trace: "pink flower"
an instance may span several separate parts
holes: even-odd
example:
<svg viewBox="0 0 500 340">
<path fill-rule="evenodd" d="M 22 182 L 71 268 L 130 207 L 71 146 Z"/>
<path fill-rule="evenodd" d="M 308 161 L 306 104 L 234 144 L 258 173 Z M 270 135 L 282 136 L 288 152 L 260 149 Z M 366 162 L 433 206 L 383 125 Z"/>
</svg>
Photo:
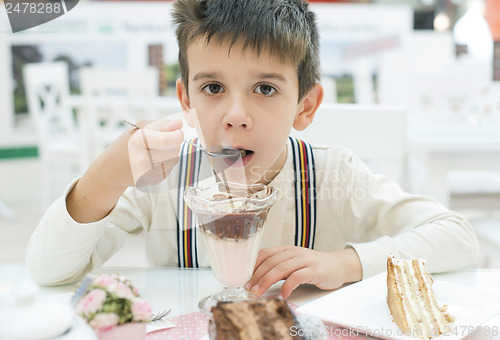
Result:
<svg viewBox="0 0 500 340">
<path fill-rule="evenodd" d="M 106 299 L 106 292 L 100 289 L 94 289 L 87 294 L 81 302 L 81 311 L 87 315 L 89 315 L 96 312 L 100 309 L 102 308 L 103 304 Z"/>
<path fill-rule="evenodd" d="M 146 301 L 142 299 L 138 298 L 133 301 L 132 308 L 132 313 L 134 321 L 145 321 L 149 320 L 152 314 L 152 312 L 150 304 Z"/>
<path fill-rule="evenodd" d="M 122 283 L 118 283 L 114 288 L 113 286 L 114 290 L 113 292 L 120 298 L 123 298 L 127 299 L 132 300 L 136 297 L 135 296 L 130 288 L 126 285 Z"/>
<path fill-rule="evenodd" d="M 83 310 L 83 306 L 81 302 L 77 304 L 75 308 L 75 312 L 77 315 L 84 316 Z"/>
<path fill-rule="evenodd" d="M 129 279 L 115 275 L 102 274 L 95 279 L 91 288 L 75 307 L 76 312 L 81 316 L 98 332 L 104 332 L 120 324 L 131 322 L 145 322 L 149 320 L 152 314 L 150 304 L 143 299 L 138 298 L 139 292 Z M 123 303 L 122 299 L 125 299 L 127 306 L 123 308 Z"/>
<path fill-rule="evenodd" d="M 103 313 L 99 314 L 96 314 L 94 318 L 90 322 L 90 326 L 95 330 L 99 332 L 105 332 L 118 325 L 119 319 L 118 315 L 114 313 Z"/>
<path fill-rule="evenodd" d="M 94 284 L 105 288 L 109 286 L 116 281 L 116 278 L 110 275 L 104 274 L 103 274 L 98 277 L 95 280 Z"/>
</svg>

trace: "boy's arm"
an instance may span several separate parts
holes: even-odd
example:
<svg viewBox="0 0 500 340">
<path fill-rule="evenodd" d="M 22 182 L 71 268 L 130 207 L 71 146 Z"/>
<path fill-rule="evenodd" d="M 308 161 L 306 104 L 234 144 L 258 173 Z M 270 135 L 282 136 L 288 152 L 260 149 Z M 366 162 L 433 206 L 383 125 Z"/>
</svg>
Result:
<svg viewBox="0 0 500 340">
<path fill-rule="evenodd" d="M 106 166 L 107 163 L 114 164 L 107 159 L 107 154 L 113 154 L 109 148 L 94 161 L 84 175 L 76 184 L 66 198 L 67 211 L 76 222 L 83 223 L 90 223 L 98 221 L 106 217 L 127 187 L 113 181 L 113 167 Z"/>
<path fill-rule="evenodd" d="M 58 199 L 52 204 L 44 215 L 30 239 L 27 249 L 27 264 L 31 275 L 37 283 L 46 285 L 63 284 L 77 281 L 87 272 L 100 266 L 122 247 L 125 241 L 139 234 L 152 223 L 153 210 L 157 203 L 151 201 L 151 195 L 131 188 L 125 192 L 108 216 L 96 222 L 83 224 L 76 222 L 69 214 L 66 208 L 65 199 L 68 192 L 74 187 L 74 182 L 66 191 L 64 195 Z"/>
<path fill-rule="evenodd" d="M 141 227 L 147 228 L 149 222 L 145 220 L 147 205 L 143 207 L 136 205 L 119 209 L 121 215 L 128 215 L 118 225 L 107 228 L 109 215 L 116 205 L 126 188 L 138 185 L 153 185 L 164 180 L 178 160 L 180 145 L 183 139 L 182 122 L 161 120 L 152 123 L 141 129 L 129 129 L 107 148 L 92 164 L 82 178 L 48 209 L 30 240 L 27 252 L 27 260 L 29 269 L 36 282 L 44 284 L 59 284 L 73 281 L 92 268 L 100 265 L 112 255 L 111 249 L 117 250 L 124 241 L 123 232 L 133 233 Z M 105 256 L 96 251 L 98 244 L 106 244 Z M 141 216 L 142 220 L 138 222 L 136 216 Z"/>
<path fill-rule="evenodd" d="M 410 194 L 405 192 L 394 182 L 385 176 L 372 173 L 357 156 L 347 152 L 344 165 L 340 170 L 341 185 L 348 190 L 362 190 L 365 195 L 363 199 L 351 199 L 343 201 L 335 208 L 341 214 L 342 224 L 350 240 L 346 246 L 353 247 L 359 256 L 363 269 L 363 279 L 385 271 L 387 256 L 393 256 L 407 258 L 422 258 L 427 260 L 427 269 L 431 272 L 440 272 L 456 270 L 472 265 L 478 260 L 478 245 L 474 230 L 466 219 L 429 197 Z"/>
<path fill-rule="evenodd" d="M 160 120 L 147 124 L 138 122 L 141 126 L 146 125 L 143 129 L 130 129 L 125 132 L 94 160 L 87 171 L 69 194 L 66 201 L 68 212 L 77 223 L 89 223 L 99 221 L 109 213 L 127 187 L 133 187 L 139 184 L 144 185 L 156 184 L 167 176 L 177 161 L 180 147 L 183 137 L 181 129 L 182 121 L 178 120 L 174 121 Z"/>
</svg>

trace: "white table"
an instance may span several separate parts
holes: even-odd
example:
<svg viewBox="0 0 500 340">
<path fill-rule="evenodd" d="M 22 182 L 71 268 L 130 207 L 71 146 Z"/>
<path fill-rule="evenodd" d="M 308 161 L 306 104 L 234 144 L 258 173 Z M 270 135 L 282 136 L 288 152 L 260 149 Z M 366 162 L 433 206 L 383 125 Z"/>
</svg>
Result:
<svg viewBox="0 0 500 340">
<path fill-rule="evenodd" d="M 198 302 L 201 298 L 222 290 L 222 286 L 216 281 L 211 269 L 143 268 L 113 267 L 105 267 L 95 270 L 95 273 L 118 273 L 131 279 L 138 288 L 144 298 L 151 303 L 153 310 L 172 308 L 171 316 L 179 315 L 199 311 Z M 0 293 L 6 293 L 20 283 L 33 283 L 25 266 L 19 265 L 0 265 Z M 292 294 L 291 301 L 300 305 L 329 293 L 329 291 L 322 291 L 313 286 L 304 286 Z M 57 286 L 40 286 L 39 296 L 47 296 L 76 291 L 77 283 Z M 282 284 L 278 283 L 269 290 L 265 295 L 277 295 Z"/>
<path fill-rule="evenodd" d="M 199 299 L 222 289 L 221 285 L 216 281 L 210 269 L 145 268 L 103 267 L 94 272 L 118 273 L 131 279 L 137 286 L 143 297 L 150 302 L 154 311 L 161 310 L 167 308 L 172 308 L 171 316 L 180 315 L 197 311 Z M 434 274 L 433 277 L 440 280 L 450 282 L 500 294 L 500 269 L 471 269 L 441 274 Z M 0 294 L 9 292 L 14 286 L 22 282 L 32 282 L 26 267 L 22 265 L 0 265 Z M 289 300 L 300 306 L 332 292 L 330 291 L 323 291 L 311 285 L 303 285 L 293 292 Z M 63 293 L 72 292 L 77 288 L 75 284 L 58 286 L 45 286 L 40 288 L 40 295 L 45 296 Z M 281 284 L 277 283 L 265 295 L 278 295 Z M 483 325 L 500 325 L 500 315 Z"/>
</svg>

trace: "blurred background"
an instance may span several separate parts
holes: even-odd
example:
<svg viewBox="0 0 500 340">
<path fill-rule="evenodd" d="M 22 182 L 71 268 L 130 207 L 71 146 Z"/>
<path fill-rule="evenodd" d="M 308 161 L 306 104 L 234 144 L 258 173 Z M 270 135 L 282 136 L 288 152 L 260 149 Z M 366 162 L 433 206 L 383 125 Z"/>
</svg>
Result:
<svg viewBox="0 0 500 340">
<path fill-rule="evenodd" d="M 312 9 L 316 12 L 320 31 L 322 80 L 325 91 L 324 108 L 317 117 L 325 124 L 313 125 L 309 136 L 313 141 L 346 145 L 363 156 L 374 170 L 390 175 L 408 192 L 428 195 L 469 218 L 477 232 L 481 245 L 480 267 L 500 267 L 500 0 L 315 1 L 310 0 Z M 61 195 L 71 180 L 84 172 L 91 160 L 124 129 L 122 120 L 155 119 L 177 114 L 181 109 L 175 97 L 175 82 L 179 75 L 176 43 L 170 17 L 171 1 L 81 1 L 59 18 L 13 34 L 7 13 L 16 9 L 0 4 L 0 263 L 24 263 L 24 254 L 29 237 L 48 205 Z M 140 237 L 129 242 L 108 264 L 117 265 L 146 265 Z M 342 128 L 333 138 L 333 126 Z M 346 125 L 352 119 L 356 132 Z"/>
</svg>

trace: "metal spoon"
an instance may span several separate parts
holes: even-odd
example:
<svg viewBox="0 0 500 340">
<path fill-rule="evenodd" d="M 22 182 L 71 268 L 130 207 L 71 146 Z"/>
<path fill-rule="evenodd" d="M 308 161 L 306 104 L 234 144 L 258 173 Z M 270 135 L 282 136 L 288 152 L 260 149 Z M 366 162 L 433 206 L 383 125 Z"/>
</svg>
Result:
<svg viewBox="0 0 500 340">
<path fill-rule="evenodd" d="M 246 154 L 246 151 L 233 148 L 228 146 L 212 147 L 210 151 L 206 149 L 195 143 L 189 142 L 191 141 L 184 140 L 184 142 L 196 147 L 208 155 L 214 158 L 234 158 L 233 164 L 239 157 L 243 158 Z M 137 125 L 126 120 L 123 120 L 123 122 L 138 129 L 142 128 Z"/>
<path fill-rule="evenodd" d="M 215 158 L 227 158 L 232 157 L 234 158 L 243 157 L 247 154 L 245 150 L 241 150 L 226 146 L 215 147 L 211 147 L 211 151 L 206 150 L 208 149 L 203 148 L 199 145 L 186 140 L 183 141 L 198 148 L 202 151 L 206 153 L 208 155 Z"/>
<path fill-rule="evenodd" d="M 75 307 L 81 297 L 84 295 L 91 284 L 93 279 L 92 278 L 89 274 L 86 274 L 84 278 L 82 279 L 81 283 L 71 299 L 70 303 L 72 307 Z"/>
<path fill-rule="evenodd" d="M 155 322 L 160 320 L 164 318 L 170 314 L 171 310 L 170 308 L 167 312 L 167 310 L 164 310 L 153 315 L 151 317 L 149 321 L 150 322 Z"/>
</svg>

